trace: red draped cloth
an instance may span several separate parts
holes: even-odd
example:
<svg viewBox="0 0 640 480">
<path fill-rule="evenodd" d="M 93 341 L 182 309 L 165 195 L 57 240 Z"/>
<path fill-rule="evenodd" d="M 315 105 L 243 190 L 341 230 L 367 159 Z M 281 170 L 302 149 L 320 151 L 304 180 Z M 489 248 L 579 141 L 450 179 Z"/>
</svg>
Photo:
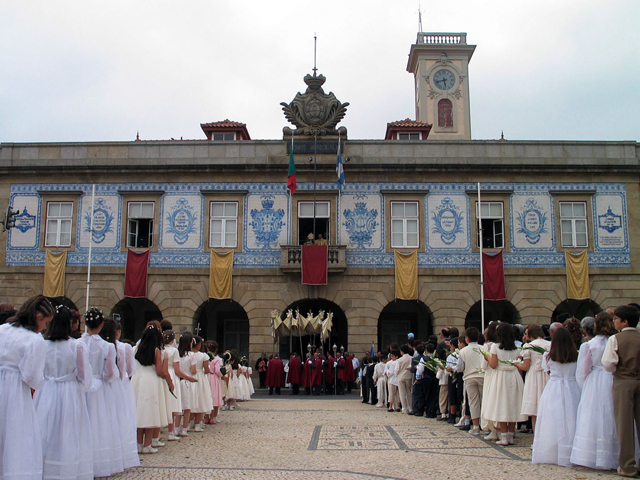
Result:
<svg viewBox="0 0 640 480">
<path fill-rule="evenodd" d="M 295 384 L 300 384 L 302 379 L 302 368 L 301 361 L 300 357 L 296 355 L 291 357 L 289 361 L 288 383 Z"/>
<path fill-rule="evenodd" d="M 326 285 L 328 274 L 328 245 L 302 245 L 302 255 L 301 259 L 302 265 L 302 284 L 313 285 Z"/>
<path fill-rule="evenodd" d="M 345 359 L 344 376 L 345 376 L 344 380 L 348 382 L 354 382 L 355 380 L 355 373 L 354 371 L 352 359 L 350 357 Z"/>
<path fill-rule="evenodd" d="M 127 255 L 127 259 L 125 273 L 125 281 L 124 296 L 132 298 L 146 298 L 147 294 L 147 274 L 149 258 L 149 250 L 142 252 L 135 252 L 129 249 Z"/>
<path fill-rule="evenodd" d="M 312 370 L 311 364 L 313 363 L 313 359 L 307 359 L 304 365 L 304 368 L 302 374 L 302 384 L 304 388 L 308 388 L 312 386 Z"/>
<path fill-rule="evenodd" d="M 284 380 L 284 367 L 282 361 L 278 358 L 274 358 L 269 360 L 267 368 L 267 374 L 265 384 L 268 387 L 283 387 L 285 383 Z"/>
<path fill-rule="evenodd" d="M 334 364 L 335 360 L 333 356 L 330 355 L 327 359 L 324 366 L 324 375 L 325 383 L 331 385 L 334 383 Z"/>
<path fill-rule="evenodd" d="M 487 300 L 502 300 L 506 299 L 505 283 L 503 259 L 503 253 L 501 251 L 495 254 L 491 254 L 483 253 L 483 265 L 482 269 L 483 273 L 484 289 L 484 298 Z"/>
<path fill-rule="evenodd" d="M 322 376 L 323 372 L 322 365 L 322 360 L 319 356 L 318 358 L 314 360 L 315 368 L 312 368 L 312 386 L 315 386 L 322 385 Z"/>
</svg>

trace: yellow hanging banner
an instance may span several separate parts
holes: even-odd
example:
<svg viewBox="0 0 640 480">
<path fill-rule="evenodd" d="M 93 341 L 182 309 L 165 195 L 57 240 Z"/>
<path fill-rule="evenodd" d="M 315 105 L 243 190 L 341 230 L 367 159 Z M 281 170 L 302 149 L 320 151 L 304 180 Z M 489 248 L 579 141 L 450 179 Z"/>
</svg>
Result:
<svg viewBox="0 0 640 480">
<path fill-rule="evenodd" d="M 577 254 L 573 254 L 565 250 L 565 257 L 567 272 L 567 299 L 590 299 L 588 259 L 587 250 Z"/>
<path fill-rule="evenodd" d="M 413 300 L 418 299 L 418 258 L 417 251 L 407 254 L 403 254 L 395 250 L 395 295 L 396 299 Z"/>
<path fill-rule="evenodd" d="M 44 277 L 43 295 L 47 297 L 58 297 L 64 295 L 65 271 L 67 252 L 66 250 L 61 252 L 55 253 L 47 249 L 46 253 Z"/>
<path fill-rule="evenodd" d="M 231 298 L 232 286 L 233 252 L 219 253 L 212 250 L 211 253 L 210 268 L 209 291 L 209 298 L 224 299 Z"/>
</svg>

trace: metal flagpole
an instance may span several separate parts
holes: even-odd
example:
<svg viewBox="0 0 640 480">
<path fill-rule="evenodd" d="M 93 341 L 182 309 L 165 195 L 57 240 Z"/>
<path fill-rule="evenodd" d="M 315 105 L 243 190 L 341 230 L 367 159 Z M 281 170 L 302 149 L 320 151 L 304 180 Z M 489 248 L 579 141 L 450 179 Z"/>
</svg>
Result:
<svg viewBox="0 0 640 480">
<path fill-rule="evenodd" d="M 314 136 L 314 180 L 313 203 L 313 230 L 314 244 L 316 239 L 316 195 L 317 173 L 317 132 Z"/>
<path fill-rule="evenodd" d="M 91 208 L 91 216 L 89 234 L 89 243 L 87 271 L 87 281 L 86 283 L 87 287 L 86 296 L 85 313 L 89 310 L 90 295 L 91 273 L 92 246 L 93 242 L 93 229 L 95 201 L 95 183 L 92 187 Z M 85 333 L 87 330 L 86 323 L 85 325 Z"/>
<path fill-rule="evenodd" d="M 290 189 L 289 192 L 289 204 L 288 221 L 289 225 L 288 240 L 290 245 L 294 244 L 293 243 L 292 232 L 292 193 Z M 292 134 L 291 143 L 291 151 L 293 154 L 293 150 L 294 138 Z"/>
<path fill-rule="evenodd" d="M 479 241 L 480 263 L 480 278 L 481 300 L 481 333 L 484 333 L 485 325 L 484 293 L 483 263 L 483 229 L 482 224 L 481 201 L 481 193 L 480 182 L 478 182 L 478 222 L 479 236 L 478 243 Z"/>
</svg>

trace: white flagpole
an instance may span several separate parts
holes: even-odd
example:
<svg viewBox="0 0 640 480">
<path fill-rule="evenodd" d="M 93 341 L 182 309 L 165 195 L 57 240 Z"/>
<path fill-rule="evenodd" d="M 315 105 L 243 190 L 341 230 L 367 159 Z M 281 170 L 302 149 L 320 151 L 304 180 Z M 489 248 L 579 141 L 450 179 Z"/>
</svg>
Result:
<svg viewBox="0 0 640 480">
<path fill-rule="evenodd" d="M 485 325 L 484 293 L 483 263 L 483 231 L 482 224 L 481 201 L 481 193 L 480 182 L 478 182 L 478 224 L 479 236 L 478 243 L 479 241 L 480 263 L 480 279 L 481 301 L 481 333 L 484 333 Z"/>
<path fill-rule="evenodd" d="M 338 182 L 339 192 L 337 204 L 336 227 L 336 244 L 340 245 L 340 212 L 341 196 L 342 186 L 338 180 Z M 337 155 L 340 156 L 340 147 L 341 149 L 340 140 L 340 134 L 339 132 L 339 137 L 338 150 Z"/>
<path fill-rule="evenodd" d="M 89 234 L 89 243 L 87 271 L 87 284 L 85 312 L 89 310 L 90 295 L 91 273 L 92 248 L 93 240 L 93 223 L 94 219 L 95 197 L 95 183 L 92 187 L 91 208 L 91 216 Z M 87 330 L 86 323 L 85 325 L 85 333 Z"/>
<path fill-rule="evenodd" d="M 289 225 L 288 238 L 289 245 L 293 245 L 292 232 L 292 193 L 289 189 L 289 204 L 288 221 Z M 293 146 L 294 138 L 292 134 L 291 143 L 291 152 L 293 152 Z"/>
</svg>

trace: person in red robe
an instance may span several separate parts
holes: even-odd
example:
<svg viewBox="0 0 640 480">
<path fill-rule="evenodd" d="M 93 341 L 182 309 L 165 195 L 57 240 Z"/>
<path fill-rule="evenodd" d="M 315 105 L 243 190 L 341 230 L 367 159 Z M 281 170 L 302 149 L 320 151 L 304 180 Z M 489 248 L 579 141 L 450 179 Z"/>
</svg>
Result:
<svg viewBox="0 0 640 480">
<path fill-rule="evenodd" d="M 329 353 L 328 357 L 324 363 L 324 372 L 325 394 L 333 394 L 334 379 L 335 371 L 334 364 L 336 359 Z"/>
<path fill-rule="evenodd" d="M 336 389 L 338 395 L 343 395 L 345 387 L 345 360 L 339 350 L 336 354 L 335 367 L 337 371 L 337 376 Z"/>
<path fill-rule="evenodd" d="M 277 352 L 270 361 L 269 359 L 267 370 L 267 375 L 265 383 L 268 388 L 269 386 L 269 395 L 273 395 L 274 389 L 276 394 L 279 395 L 281 394 L 281 387 L 284 386 L 284 367 L 282 362 L 279 358 Z"/>
<path fill-rule="evenodd" d="M 313 370 L 312 365 L 314 365 L 314 359 L 308 354 L 303 368 L 302 379 L 302 384 L 305 389 L 305 395 L 311 395 L 312 379 L 312 372 Z"/>
<path fill-rule="evenodd" d="M 351 393 L 355 379 L 355 375 L 354 371 L 352 357 L 353 359 L 353 354 L 345 353 L 345 358 L 344 371 L 345 379 L 344 377 L 345 384 L 347 391 L 347 393 Z"/>
<path fill-rule="evenodd" d="M 288 383 L 292 384 L 292 395 L 299 395 L 299 390 L 300 384 L 302 381 L 302 367 L 301 360 L 297 353 L 293 352 L 290 357 L 289 364 Z"/>
<path fill-rule="evenodd" d="M 320 395 L 322 384 L 323 377 L 322 360 L 321 354 L 317 351 L 313 355 L 312 372 L 312 383 L 313 391 L 314 395 Z"/>
</svg>

